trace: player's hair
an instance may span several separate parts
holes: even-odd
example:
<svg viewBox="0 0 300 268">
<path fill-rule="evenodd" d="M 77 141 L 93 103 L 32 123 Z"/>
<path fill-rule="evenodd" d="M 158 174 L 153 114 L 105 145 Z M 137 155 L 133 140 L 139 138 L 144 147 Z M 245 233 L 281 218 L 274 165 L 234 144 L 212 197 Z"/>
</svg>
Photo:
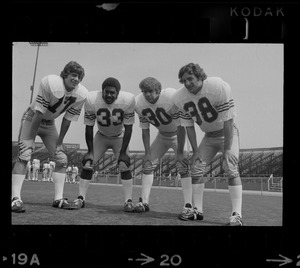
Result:
<svg viewBox="0 0 300 268">
<path fill-rule="evenodd" d="M 148 90 L 154 90 L 157 92 L 155 93 L 160 93 L 162 88 L 162 86 L 160 82 L 156 79 L 152 77 L 148 77 L 144 79 L 139 83 L 139 88 L 140 88 L 142 92 Z"/>
<path fill-rule="evenodd" d="M 119 81 L 116 78 L 110 77 L 106 79 L 105 79 L 102 84 L 102 90 L 104 90 L 107 86 L 116 88 L 116 89 L 118 93 L 121 89 L 121 86 Z"/>
<path fill-rule="evenodd" d="M 194 74 L 197 78 L 202 80 L 203 82 L 207 77 L 207 76 L 203 69 L 197 64 L 191 63 L 189 63 L 181 68 L 178 75 L 179 81 L 181 83 L 183 83 L 182 78 L 182 76 L 186 73 L 190 74 Z"/>
<path fill-rule="evenodd" d="M 79 78 L 81 82 L 85 75 L 85 73 L 83 67 L 81 65 L 74 61 L 69 61 L 71 62 L 67 63 L 60 75 L 63 79 L 67 77 L 70 73 L 75 73 L 79 75 Z"/>
</svg>

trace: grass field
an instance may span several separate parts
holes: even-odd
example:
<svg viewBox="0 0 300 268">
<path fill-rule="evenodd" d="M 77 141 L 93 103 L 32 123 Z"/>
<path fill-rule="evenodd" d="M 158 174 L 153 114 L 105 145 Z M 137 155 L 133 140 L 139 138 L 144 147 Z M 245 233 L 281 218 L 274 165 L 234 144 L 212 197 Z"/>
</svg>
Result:
<svg viewBox="0 0 300 268">
<path fill-rule="evenodd" d="M 50 207 L 54 196 L 54 183 L 25 181 L 22 190 L 22 199 L 25 205 L 26 213 L 12 213 L 12 224 L 15 225 L 163 225 L 208 226 L 223 226 L 227 224 L 229 215 L 231 211 L 231 205 L 229 193 L 225 192 L 205 191 L 204 196 L 204 215 L 205 217 L 203 221 L 182 221 L 178 219 L 178 215 L 182 209 L 183 205 L 182 189 L 152 187 L 150 201 L 150 212 L 146 213 L 125 213 L 123 210 L 124 199 L 122 186 L 115 185 L 91 184 L 89 189 L 85 208 L 78 210 L 66 210 Z M 282 226 L 282 195 L 268 195 L 252 194 L 246 191 L 243 195 L 243 218 L 245 226 Z M 64 195 L 69 201 L 73 201 L 78 195 L 78 184 L 73 184 L 65 183 Z M 133 199 L 134 203 L 138 201 L 138 198 L 141 194 L 141 186 L 135 186 L 133 190 Z"/>
</svg>

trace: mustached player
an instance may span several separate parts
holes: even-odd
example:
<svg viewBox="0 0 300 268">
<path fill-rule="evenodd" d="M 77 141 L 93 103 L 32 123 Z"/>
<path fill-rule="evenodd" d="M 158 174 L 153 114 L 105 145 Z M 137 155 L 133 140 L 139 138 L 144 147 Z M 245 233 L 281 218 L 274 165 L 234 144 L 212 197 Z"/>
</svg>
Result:
<svg viewBox="0 0 300 268">
<path fill-rule="evenodd" d="M 31 159 L 34 143 L 36 135 L 40 136 L 51 157 L 56 163 L 55 172 L 53 172 L 54 185 L 55 190 L 54 199 L 52 206 L 58 208 L 63 208 L 69 205 L 67 201 L 63 196 L 65 173 L 67 162 L 67 156 L 64 151 L 63 146 L 63 140 L 67 132 L 72 121 L 77 121 L 86 98 L 88 92 L 86 88 L 80 84 L 84 76 L 84 69 L 77 62 L 71 61 L 64 68 L 60 75 L 48 75 L 42 79 L 37 96 L 29 108 L 23 114 L 19 136 L 19 153 L 17 161 L 13 168 L 12 181 L 12 212 L 24 212 L 25 210 L 21 197 L 21 190 L 25 175 L 27 162 Z M 62 114 L 64 114 L 59 135 L 56 128 L 54 120 Z"/>
<path fill-rule="evenodd" d="M 207 166 L 210 164 L 214 157 L 219 151 L 223 153 L 223 157 L 225 169 L 225 173 L 228 179 L 228 185 L 232 206 L 232 210 L 228 225 L 239 226 L 243 225 L 242 218 L 242 186 L 238 168 L 239 146 L 239 135 L 238 130 L 234 122 L 234 117 L 236 117 L 236 113 L 230 87 L 228 83 L 218 77 L 207 77 L 204 71 L 198 64 L 190 63 L 181 68 L 178 76 L 180 81 L 184 86 L 173 95 L 173 100 L 176 105 L 185 115 L 181 121 L 186 128 L 193 152 L 191 159 L 190 158 L 193 192 L 193 200 L 195 208 L 200 214 L 202 218 L 196 217 L 194 218 L 203 220 L 203 202 L 204 180 L 203 175 Z M 195 122 L 205 134 L 198 148 L 194 124 Z M 182 137 L 178 137 L 178 147 L 183 148 Z M 185 157 L 178 155 L 182 159 Z"/>
<path fill-rule="evenodd" d="M 174 149 L 175 155 L 177 152 L 177 133 L 186 130 L 182 127 L 177 127 L 175 121 L 179 118 L 178 109 L 173 105 L 172 98 L 176 91 L 174 88 L 168 88 L 162 89 L 161 83 L 156 78 L 148 77 L 141 81 L 139 85 L 142 92 L 136 96 L 136 111 L 139 117 L 140 122 L 140 126 L 142 129 L 142 138 L 145 150 L 145 154 L 143 164 L 142 189 L 142 195 L 134 211 L 140 212 L 149 211 L 149 198 L 152 185 L 153 184 L 154 170 L 159 163 L 159 159 L 170 149 Z M 189 214 L 195 215 L 191 205 L 192 201 L 192 192 L 191 177 L 187 169 L 181 167 L 177 167 L 180 174 L 184 200 L 185 205 L 179 217 L 185 218 L 190 217 Z M 159 132 L 150 147 L 150 124 L 157 128 Z"/>
<path fill-rule="evenodd" d="M 132 133 L 132 127 L 134 120 L 135 99 L 133 94 L 121 90 L 121 86 L 118 80 L 112 77 L 108 77 L 102 84 L 102 91 L 97 91 L 89 92 L 85 106 L 84 124 L 86 125 L 86 130 L 85 134 L 88 151 L 83 160 L 83 168 L 80 176 L 79 187 L 79 197 L 74 201 L 73 208 L 78 209 L 84 207 L 88 188 L 93 175 L 92 163 L 97 163 L 103 155 L 108 149 L 112 149 L 117 160 L 123 186 L 125 203 L 124 204 L 124 212 L 132 212 L 134 208 L 132 200 L 132 185 L 133 181 L 130 166 L 130 160 L 128 147 Z M 96 122 L 98 130 L 94 137 L 93 128 Z"/>
</svg>

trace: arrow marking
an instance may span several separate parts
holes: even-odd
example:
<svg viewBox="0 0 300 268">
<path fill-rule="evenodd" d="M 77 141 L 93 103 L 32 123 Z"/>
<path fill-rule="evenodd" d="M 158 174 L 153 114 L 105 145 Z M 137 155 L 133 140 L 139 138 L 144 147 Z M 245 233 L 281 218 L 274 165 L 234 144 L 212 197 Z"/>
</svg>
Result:
<svg viewBox="0 0 300 268">
<path fill-rule="evenodd" d="M 155 259 L 142 253 L 141 254 L 142 256 L 146 258 L 137 258 L 136 261 L 142 261 L 141 265 L 144 265 L 151 262 L 155 260 Z"/>
<path fill-rule="evenodd" d="M 280 254 L 278 255 L 284 259 L 266 259 L 266 261 L 271 262 L 282 262 L 282 263 L 278 265 L 280 266 L 285 265 L 289 263 L 292 263 L 293 262 L 292 259 L 290 259 Z"/>
</svg>

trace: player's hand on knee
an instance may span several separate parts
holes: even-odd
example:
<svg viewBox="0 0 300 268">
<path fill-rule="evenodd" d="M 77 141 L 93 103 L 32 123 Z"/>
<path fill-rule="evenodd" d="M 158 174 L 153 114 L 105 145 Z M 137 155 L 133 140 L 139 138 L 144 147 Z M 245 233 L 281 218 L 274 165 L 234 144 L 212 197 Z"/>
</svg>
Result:
<svg viewBox="0 0 300 268">
<path fill-rule="evenodd" d="M 92 166 L 94 157 L 93 152 L 88 152 L 83 156 L 82 163 L 83 167 L 87 169 L 92 169 Z"/>
<path fill-rule="evenodd" d="M 121 161 L 125 163 L 127 166 L 128 168 L 130 165 L 130 157 L 125 153 L 120 153 L 118 160 L 118 163 L 122 162 Z"/>
<path fill-rule="evenodd" d="M 59 152 L 65 152 L 65 146 L 63 144 L 59 144 L 58 146 L 57 144 L 56 150 L 56 154 Z"/>
<path fill-rule="evenodd" d="M 176 161 L 180 161 L 179 162 L 183 161 L 184 157 L 183 153 L 177 153 L 176 157 Z"/>
<path fill-rule="evenodd" d="M 24 140 L 20 141 L 18 145 L 19 145 L 19 149 L 21 154 L 27 150 L 30 149 L 34 150 L 34 142 L 31 138 L 30 140 Z"/>
<path fill-rule="evenodd" d="M 202 162 L 201 156 L 200 155 L 198 151 L 196 152 L 194 152 L 189 160 L 190 165 L 193 166 L 197 161 Z"/>
<path fill-rule="evenodd" d="M 152 153 L 148 153 L 144 155 L 143 160 L 143 165 L 148 165 L 146 164 L 150 165 L 148 164 L 152 165 L 151 154 Z"/>
<path fill-rule="evenodd" d="M 233 153 L 231 150 L 225 150 L 223 156 L 224 160 L 227 164 L 236 165 L 238 164 L 238 159 Z"/>
</svg>

